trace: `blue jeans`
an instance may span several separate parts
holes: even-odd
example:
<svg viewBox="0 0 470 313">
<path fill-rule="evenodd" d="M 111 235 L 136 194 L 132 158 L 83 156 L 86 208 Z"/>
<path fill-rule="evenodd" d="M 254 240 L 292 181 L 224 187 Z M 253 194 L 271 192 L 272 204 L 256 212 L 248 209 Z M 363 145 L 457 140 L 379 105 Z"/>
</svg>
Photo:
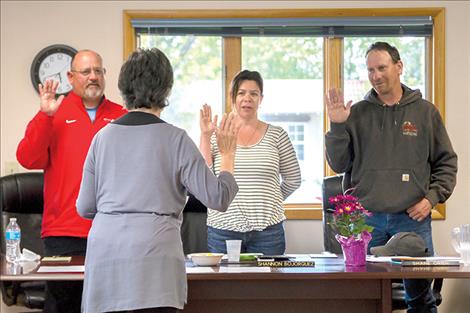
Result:
<svg viewBox="0 0 470 313">
<path fill-rule="evenodd" d="M 226 253 L 226 245 L 225 241 L 228 240 L 237 239 L 242 240 L 241 253 L 262 253 L 266 255 L 280 255 L 285 253 L 285 236 L 283 224 L 282 222 L 268 227 L 261 231 L 239 232 L 217 229 L 212 227 L 208 227 L 208 248 L 211 253 Z"/>
<path fill-rule="evenodd" d="M 411 219 L 406 212 L 393 214 L 373 212 L 373 216 L 367 217 L 366 222 L 369 225 L 374 227 L 372 234 L 372 239 L 367 247 L 369 255 L 371 247 L 384 245 L 393 235 L 399 232 L 414 232 L 418 234 L 424 239 L 430 255 L 434 254 L 432 238 L 431 220 L 431 216 L 420 222 Z M 428 279 L 405 279 L 404 284 L 406 295 L 406 300 L 408 307 L 407 313 L 429 312 L 433 313 L 437 312 L 436 302 L 431 289 L 431 284 L 432 280 Z"/>
</svg>

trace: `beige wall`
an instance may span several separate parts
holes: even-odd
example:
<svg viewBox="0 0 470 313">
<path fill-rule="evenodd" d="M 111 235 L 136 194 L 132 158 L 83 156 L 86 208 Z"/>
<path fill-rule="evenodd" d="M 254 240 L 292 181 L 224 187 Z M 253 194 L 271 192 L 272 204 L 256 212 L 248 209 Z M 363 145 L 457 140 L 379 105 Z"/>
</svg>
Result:
<svg viewBox="0 0 470 313">
<path fill-rule="evenodd" d="M 454 252 L 449 245 L 449 234 L 452 227 L 465 222 L 470 224 L 470 209 L 467 196 L 470 190 L 470 124 L 468 120 L 470 113 L 470 2 L 466 1 L 286 1 L 135 1 L 48 1 L 1 1 L 1 174 L 4 175 L 16 162 L 15 153 L 16 147 L 24 132 L 25 126 L 38 109 L 38 97 L 32 86 L 29 73 L 31 62 L 38 51 L 51 44 L 67 44 L 78 49 L 90 48 L 100 52 L 104 59 L 107 70 L 107 96 L 116 101 L 121 101 L 117 88 L 117 78 L 122 59 L 122 9 L 210 9 L 291 8 L 360 7 L 410 7 L 433 6 L 446 7 L 446 124 L 455 149 L 459 157 L 458 184 L 452 197 L 447 203 L 447 220 L 433 222 L 433 232 L 437 254 L 450 254 Z M 310 252 L 318 252 L 322 250 L 322 238 L 321 223 L 317 221 L 288 221 L 286 226 L 288 241 L 288 253 Z M 440 312 L 449 313 L 470 312 L 470 280 L 445 280 L 444 285 L 444 302 L 440 307 Z"/>
</svg>

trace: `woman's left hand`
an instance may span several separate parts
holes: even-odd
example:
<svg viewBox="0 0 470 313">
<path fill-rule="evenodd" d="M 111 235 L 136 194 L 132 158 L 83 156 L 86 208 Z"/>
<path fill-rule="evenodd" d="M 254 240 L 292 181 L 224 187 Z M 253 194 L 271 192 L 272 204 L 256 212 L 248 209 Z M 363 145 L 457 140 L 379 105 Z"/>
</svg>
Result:
<svg viewBox="0 0 470 313">
<path fill-rule="evenodd" d="M 202 108 L 200 110 L 200 124 L 201 136 L 203 136 L 210 137 L 216 129 L 217 121 L 217 115 L 215 115 L 213 119 L 210 105 L 204 104 Z"/>
</svg>

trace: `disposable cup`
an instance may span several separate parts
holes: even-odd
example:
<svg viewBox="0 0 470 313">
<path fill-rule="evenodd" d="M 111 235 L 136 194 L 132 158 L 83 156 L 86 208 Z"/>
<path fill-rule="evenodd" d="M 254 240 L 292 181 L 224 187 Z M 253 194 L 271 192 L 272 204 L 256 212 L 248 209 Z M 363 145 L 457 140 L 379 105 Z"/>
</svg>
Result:
<svg viewBox="0 0 470 313">
<path fill-rule="evenodd" d="M 470 265 L 470 224 L 464 224 L 457 227 L 452 230 L 452 244 L 457 252 L 460 253 L 462 263 L 467 266 Z"/>
<path fill-rule="evenodd" d="M 239 262 L 240 258 L 241 244 L 241 240 L 226 240 L 226 244 L 228 260 L 230 262 Z"/>
</svg>

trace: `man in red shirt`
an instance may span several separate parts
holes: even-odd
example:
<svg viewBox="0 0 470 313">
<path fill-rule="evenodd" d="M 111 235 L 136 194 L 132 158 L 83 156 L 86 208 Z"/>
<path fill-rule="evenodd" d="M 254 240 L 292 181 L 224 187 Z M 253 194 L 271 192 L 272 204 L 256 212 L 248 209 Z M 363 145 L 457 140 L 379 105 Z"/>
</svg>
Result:
<svg viewBox="0 0 470 313">
<path fill-rule="evenodd" d="M 105 81 L 105 72 L 100 54 L 90 50 L 81 50 L 72 59 L 71 69 L 68 73 L 68 79 L 73 88 L 66 97 L 61 96 L 56 99 L 57 81 L 46 81 L 43 85 L 39 84 L 40 102 L 40 110 L 28 124 L 24 138 L 20 141 L 17 151 L 17 158 L 21 165 L 28 169 L 44 169 L 44 209 L 41 232 L 46 256 L 63 255 L 86 255 L 86 240 L 91 225 L 90 221 L 82 218 L 77 214 L 75 204 L 81 183 L 83 164 L 93 137 L 102 128 L 125 113 L 123 107 L 106 99 L 104 95 Z M 82 286 L 82 282 L 48 282 L 44 312 L 80 312 Z"/>
</svg>

